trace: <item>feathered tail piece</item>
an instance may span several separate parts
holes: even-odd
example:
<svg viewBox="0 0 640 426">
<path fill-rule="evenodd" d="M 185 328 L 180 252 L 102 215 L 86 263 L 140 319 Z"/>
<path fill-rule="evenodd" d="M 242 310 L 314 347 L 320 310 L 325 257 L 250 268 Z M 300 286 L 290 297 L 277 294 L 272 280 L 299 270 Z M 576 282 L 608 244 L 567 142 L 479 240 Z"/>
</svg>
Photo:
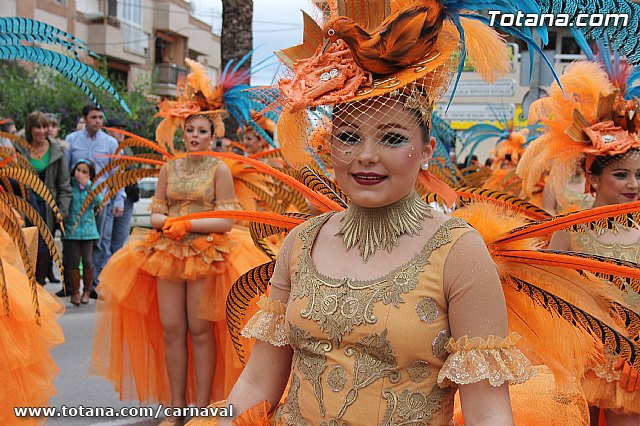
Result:
<svg viewBox="0 0 640 426">
<path fill-rule="evenodd" d="M 91 56 L 98 57 L 95 53 L 91 52 L 84 42 L 61 30 L 45 23 L 27 18 L 9 17 L 2 17 L 0 21 L 0 59 L 13 60 L 22 60 L 42 65 L 57 71 L 82 90 L 95 104 L 99 103 L 87 84 L 91 84 L 106 91 L 117 100 L 126 112 L 130 113 L 128 106 L 109 82 L 97 72 L 77 59 L 80 53 L 85 53 Z M 44 44 L 62 47 L 74 56 L 72 58 L 58 52 L 30 45 L 25 45 L 21 42 Z"/>
<path fill-rule="evenodd" d="M 266 292 L 269 281 L 273 273 L 275 266 L 275 261 L 271 261 L 254 268 L 244 274 L 234 283 L 227 296 L 226 309 L 226 315 L 229 332 L 235 349 L 242 363 L 246 364 L 245 352 L 240 338 L 240 334 L 245 320 L 245 315 L 251 301 Z"/>
<path fill-rule="evenodd" d="M 637 47 L 640 30 L 640 5 L 632 1 L 622 0 L 615 0 L 588 2 L 576 0 L 551 0 L 540 2 L 541 13 L 554 15 L 565 14 L 575 19 L 580 13 L 589 16 L 596 14 L 600 14 L 613 19 L 606 25 L 597 25 L 577 26 L 571 27 L 583 33 L 586 37 L 597 40 L 603 40 L 608 39 L 613 49 L 624 54 L 632 65 L 640 65 L 640 51 Z"/>
<path fill-rule="evenodd" d="M 509 235 L 510 230 L 526 227 L 526 219 L 492 205 L 484 203 L 476 203 L 453 212 L 454 216 L 462 217 L 478 230 L 483 237 L 494 260 L 498 266 L 510 315 L 510 328 L 524 336 L 533 337 L 531 350 L 564 381 L 580 376 L 585 365 L 594 354 L 594 344 L 584 343 L 596 339 L 632 363 L 639 364 L 640 349 L 629 338 L 636 325 L 632 320 L 625 326 L 623 318 L 633 318 L 633 313 L 629 310 L 623 293 L 582 270 L 591 269 L 632 277 L 638 276 L 638 269 L 627 265 L 618 266 L 593 258 L 584 266 L 566 256 L 537 252 L 543 241 L 532 238 L 524 239 L 505 239 L 502 235 Z M 547 311 L 548 316 L 540 318 L 540 309 Z M 544 335 L 544 339 L 536 339 L 535 335 Z"/>
<path fill-rule="evenodd" d="M 497 242 L 502 242 L 515 241 L 530 238 L 538 237 L 542 235 L 549 235 L 558 230 L 568 230 L 576 232 L 584 232 L 583 226 L 596 232 L 601 233 L 606 230 L 617 232 L 620 227 L 627 227 L 634 226 L 640 219 L 640 200 L 636 202 L 604 206 L 591 209 L 579 212 L 571 213 L 532 223 L 512 230 L 497 240 Z"/>
<path fill-rule="evenodd" d="M 480 188 L 459 187 L 455 189 L 458 199 L 462 202 L 476 202 L 481 201 L 491 203 L 505 209 L 510 210 L 516 213 L 527 217 L 534 220 L 541 220 L 551 218 L 550 214 L 536 206 L 515 196 L 503 192 Z"/>
</svg>

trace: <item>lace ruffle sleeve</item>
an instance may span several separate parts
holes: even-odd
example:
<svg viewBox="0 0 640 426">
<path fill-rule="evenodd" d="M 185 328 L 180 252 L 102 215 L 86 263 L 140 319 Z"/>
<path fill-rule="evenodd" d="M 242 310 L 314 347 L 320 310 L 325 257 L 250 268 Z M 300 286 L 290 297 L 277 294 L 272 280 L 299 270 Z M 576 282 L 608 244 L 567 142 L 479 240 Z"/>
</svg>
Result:
<svg viewBox="0 0 640 426">
<path fill-rule="evenodd" d="M 457 340 L 451 338 L 445 347 L 450 354 L 438 375 L 438 383 L 442 386 L 462 385 L 475 383 L 487 378 L 492 386 L 501 386 L 505 381 L 511 384 L 523 383 L 537 374 L 533 366 L 523 353 L 515 345 L 520 337 L 517 333 L 511 333 L 505 338 L 490 336 L 486 340 L 478 337 L 470 339 L 465 335 Z"/>
<path fill-rule="evenodd" d="M 285 304 L 278 300 L 272 300 L 262 295 L 257 304 L 261 309 L 251 318 L 243 329 L 241 335 L 248 338 L 255 338 L 269 343 L 275 346 L 283 346 L 289 343 L 287 337 L 284 325 L 286 308 Z"/>
<path fill-rule="evenodd" d="M 152 197 L 151 198 L 151 203 L 149 206 L 149 211 L 152 213 L 156 213 L 163 214 L 167 215 L 169 211 L 168 201 L 166 200 L 160 200 L 154 196 Z"/>
</svg>

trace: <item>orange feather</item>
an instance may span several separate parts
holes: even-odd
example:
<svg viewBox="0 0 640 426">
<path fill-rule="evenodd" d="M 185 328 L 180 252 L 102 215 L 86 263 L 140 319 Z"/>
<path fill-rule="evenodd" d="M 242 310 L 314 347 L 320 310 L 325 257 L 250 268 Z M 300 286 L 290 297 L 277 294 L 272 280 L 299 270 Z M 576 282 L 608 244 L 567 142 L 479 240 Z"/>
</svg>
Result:
<svg viewBox="0 0 640 426">
<path fill-rule="evenodd" d="M 444 21 L 443 6 L 435 0 L 430 0 L 398 10 L 390 15 L 375 28 L 369 32 L 352 19 L 342 16 L 329 20 L 324 29 L 327 38 L 332 41 L 342 38 L 352 53 L 354 61 L 363 69 L 379 75 L 390 74 L 404 69 L 420 60 L 430 52 L 436 42 Z"/>
<path fill-rule="evenodd" d="M 107 127 L 103 127 L 103 129 L 115 132 L 116 133 L 122 134 L 126 136 L 142 142 L 145 146 L 169 158 L 173 158 L 173 155 L 166 151 L 161 148 L 158 144 L 154 142 L 137 135 L 121 129 Z"/>
<path fill-rule="evenodd" d="M 230 153 L 216 152 L 202 152 L 192 153 L 189 155 L 208 156 L 219 158 L 225 158 L 234 160 L 248 164 L 261 172 L 274 177 L 298 191 L 304 196 L 317 208 L 322 212 L 335 211 L 340 211 L 344 208 L 330 199 L 309 189 L 305 185 L 293 178 L 257 160 Z"/>
<path fill-rule="evenodd" d="M 482 201 L 487 202 L 506 209 L 514 211 L 516 213 L 521 214 L 535 220 L 543 220 L 552 216 L 536 206 L 509 194 L 482 188 L 459 187 L 454 190 L 461 200 L 469 199 L 475 202 Z"/>
<path fill-rule="evenodd" d="M 511 63 L 507 46 L 506 40 L 502 37 L 492 28 L 477 20 L 461 17 L 460 22 L 464 29 L 467 52 L 472 66 L 479 73 L 485 81 L 490 83 L 495 81 L 498 76 L 503 75 L 510 71 L 511 67 Z"/>
<path fill-rule="evenodd" d="M 12 160 L 16 158 L 14 155 L 13 157 L 9 157 L 1 161 L 0 162 L 0 167 L 3 167 L 10 163 Z"/>
<path fill-rule="evenodd" d="M 277 148 L 265 151 L 255 154 L 249 156 L 249 158 L 257 159 L 265 157 L 272 155 L 275 155 L 280 154 L 281 151 L 280 148 Z"/>
<path fill-rule="evenodd" d="M 210 219 L 214 218 L 240 220 L 263 223 L 282 228 L 291 229 L 306 221 L 307 219 L 290 216 L 281 215 L 276 213 L 266 212 L 232 211 L 221 210 L 219 211 L 211 211 L 189 214 L 178 217 L 172 219 L 173 222 L 177 222 L 202 219 Z"/>
<path fill-rule="evenodd" d="M 160 166 L 166 164 L 166 161 L 155 160 L 151 159 L 141 158 L 133 156 L 118 155 L 108 154 L 99 154 L 98 157 L 117 159 L 143 164 L 155 165 Z"/>
<path fill-rule="evenodd" d="M 640 268 L 613 264 L 591 259 L 579 258 L 561 254 L 536 251 L 516 250 L 499 250 L 492 253 L 496 256 L 509 261 L 532 265 L 532 264 L 545 266 L 569 268 L 579 270 L 586 270 L 592 272 L 596 272 L 640 279 Z"/>
<path fill-rule="evenodd" d="M 512 241 L 536 237 L 543 235 L 550 234 L 556 231 L 565 229 L 571 226 L 599 220 L 604 218 L 633 213 L 640 211 L 640 201 L 629 203 L 604 206 L 570 214 L 559 216 L 519 228 L 496 240 L 496 243 Z"/>
</svg>

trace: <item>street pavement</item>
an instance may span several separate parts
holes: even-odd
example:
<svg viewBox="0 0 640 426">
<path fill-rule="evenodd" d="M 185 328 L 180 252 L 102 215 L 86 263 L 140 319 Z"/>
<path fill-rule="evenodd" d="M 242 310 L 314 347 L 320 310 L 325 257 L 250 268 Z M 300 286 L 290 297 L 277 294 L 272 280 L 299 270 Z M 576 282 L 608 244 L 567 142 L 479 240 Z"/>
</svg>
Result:
<svg viewBox="0 0 640 426">
<path fill-rule="evenodd" d="M 52 350 L 52 354 L 59 368 L 59 372 L 55 380 L 56 395 L 49 400 L 50 407 L 110 407 L 118 410 L 124 407 L 140 407 L 139 403 L 135 401 L 120 401 L 118 395 L 111 384 L 100 377 L 89 375 L 90 361 L 92 346 L 96 301 L 91 299 L 90 304 L 77 307 L 69 303 L 69 297 L 63 300 L 65 307 L 65 312 L 58 322 L 64 331 L 65 343 Z M 65 418 L 49 418 L 47 425 L 54 426 L 73 426 L 78 425 L 107 426 L 130 425 L 149 426 L 158 424 L 160 420 L 145 418 L 103 418 L 97 417 L 91 418 L 85 417 Z M 61 288 L 61 284 L 49 284 L 45 288 L 53 294 Z M 155 408 L 157 405 L 149 405 Z"/>
</svg>

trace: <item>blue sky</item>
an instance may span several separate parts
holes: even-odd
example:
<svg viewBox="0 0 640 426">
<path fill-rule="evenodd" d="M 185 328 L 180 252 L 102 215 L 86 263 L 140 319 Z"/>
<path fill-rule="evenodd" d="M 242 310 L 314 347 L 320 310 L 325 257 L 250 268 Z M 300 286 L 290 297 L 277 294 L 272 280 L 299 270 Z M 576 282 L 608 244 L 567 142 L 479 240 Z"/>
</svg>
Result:
<svg viewBox="0 0 640 426">
<path fill-rule="evenodd" d="M 258 49 L 254 52 L 253 63 L 255 64 L 266 58 L 271 58 L 267 62 L 272 65 L 253 75 L 252 80 L 253 85 L 271 84 L 273 77 L 278 71 L 278 63 L 272 51 L 292 46 L 301 42 L 302 38 L 302 17 L 301 10 L 310 11 L 313 7 L 310 2 L 303 0 L 254 0 L 253 29 L 254 48 Z M 196 16 L 213 26 L 215 32 L 220 33 L 221 23 L 222 4 L 220 0 L 191 0 L 195 5 Z"/>
</svg>

